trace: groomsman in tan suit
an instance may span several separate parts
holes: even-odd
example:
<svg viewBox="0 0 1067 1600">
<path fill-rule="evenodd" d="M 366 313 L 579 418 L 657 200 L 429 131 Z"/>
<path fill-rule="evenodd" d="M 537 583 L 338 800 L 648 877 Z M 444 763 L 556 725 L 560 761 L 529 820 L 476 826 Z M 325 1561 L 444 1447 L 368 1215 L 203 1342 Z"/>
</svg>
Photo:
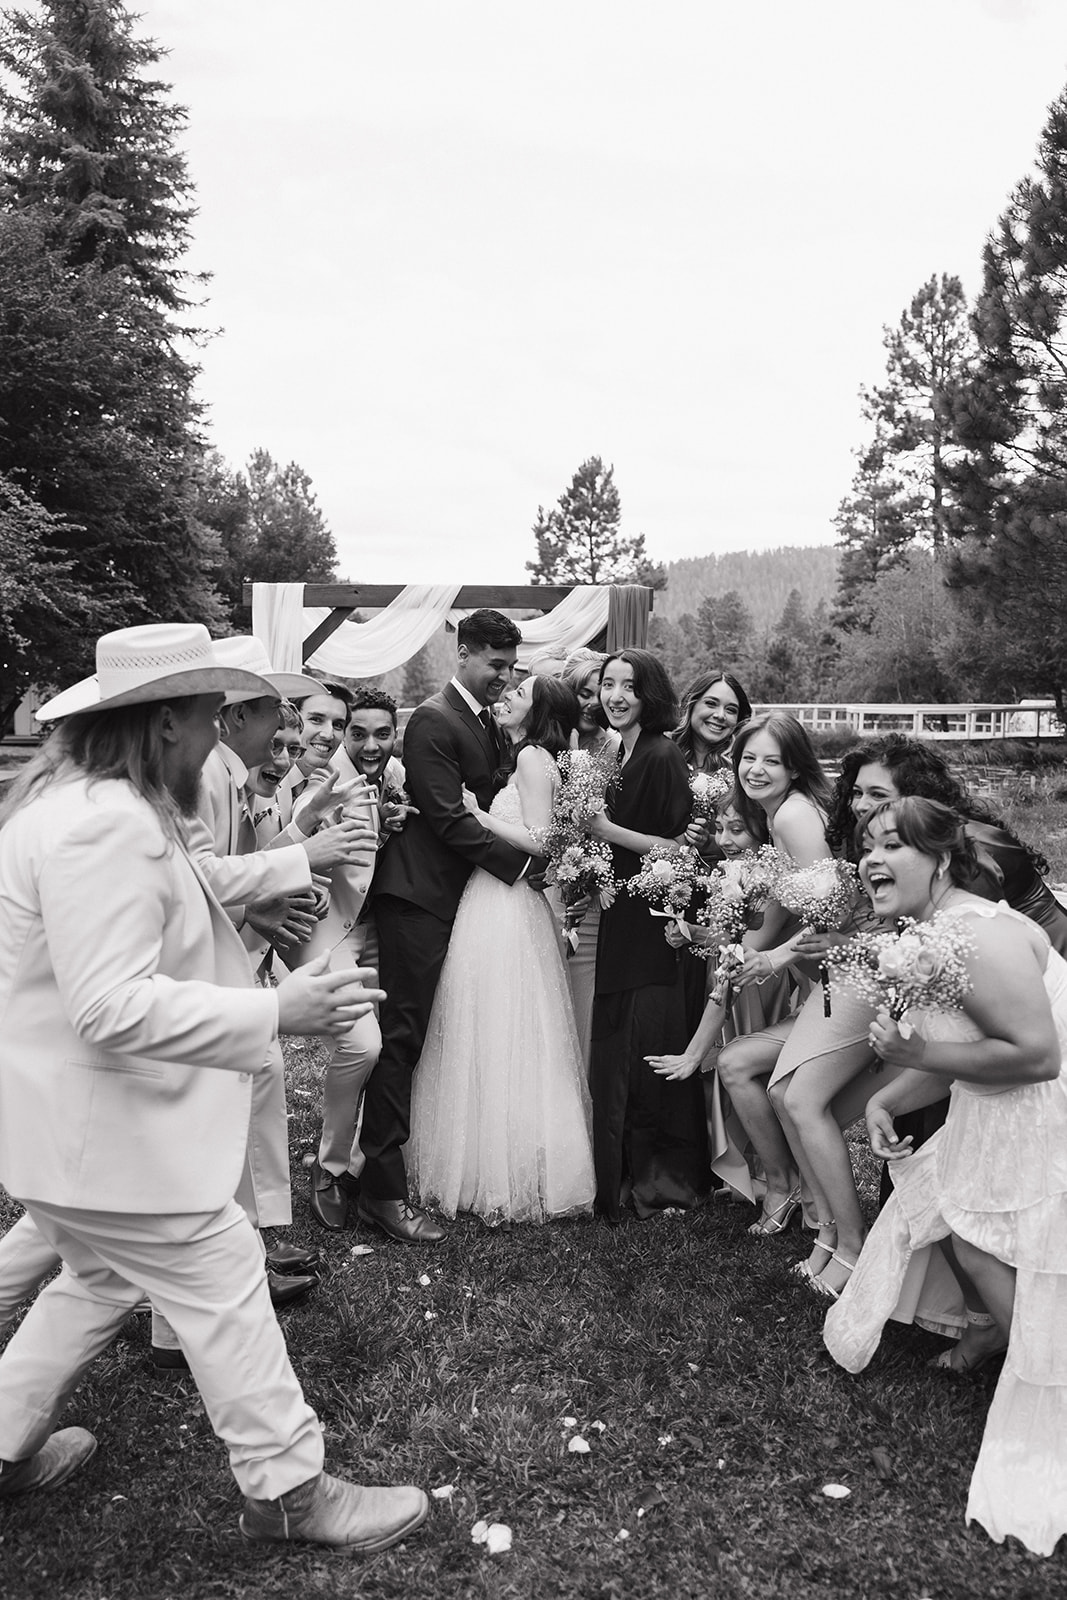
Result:
<svg viewBox="0 0 1067 1600">
<path fill-rule="evenodd" d="M 42 709 L 60 727 L 5 796 L 0 835 L 0 1180 L 64 1261 L 0 1357 L 0 1499 L 59 1483 L 93 1454 L 95 1440 L 82 1429 L 51 1430 L 84 1370 L 146 1291 L 177 1332 L 215 1431 L 226 1444 L 245 1503 L 240 1530 L 252 1540 L 302 1539 L 351 1549 L 380 1550 L 422 1523 L 429 1505 L 418 1488 L 365 1489 L 324 1474 L 322 1431 L 293 1374 L 271 1305 L 261 1249 L 234 1195 L 246 1150 L 251 1087 L 278 1032 L 338 1034 L 378 997 L 350 974 L 305 968 L 275 989 L 256 988 L 243 945 L 187 846 L 186 821 L 195 811 L 201 766 L 217 740 L 222 690 L 267 693 L 254 676 L 218 664 L 205 628 L 181 623 L 126 629 L 98 641 L 96 673 Z"/>
</svg>

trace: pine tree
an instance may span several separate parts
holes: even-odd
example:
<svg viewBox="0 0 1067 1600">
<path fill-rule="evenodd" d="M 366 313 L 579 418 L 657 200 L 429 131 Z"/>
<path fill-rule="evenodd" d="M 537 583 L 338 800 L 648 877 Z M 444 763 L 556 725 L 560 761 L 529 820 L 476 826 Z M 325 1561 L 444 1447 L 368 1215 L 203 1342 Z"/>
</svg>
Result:
<svg viewBox="0 0 1067 1600">
<path fill-rule="evenodd" d="M 72 267 L 122 268 L 133 276 L 143 296 L 173 310 L 186 304 L 182 266 L 193 212 L 191 183 L 176 141 L 184 130 L 186 112 L 168 100 L 169 86 L 144 75 L 162 59 L 156 43 L 134 37 L 135 16 L 118 0 L 43 0 L 36 13 L 8 10 L 0 40 L 0 66 L 10 75 L 6 85 L 0 78 L 0 180 L 6 205 L 48 218 L 49 242 Z"/>
<path fill-rule="evenodd" d="M 213 580 L 218 540 L 195 516 L 193 471 L 202 452 L 194 366 L 184 357 L 176 310 L 186 303 L 181 263 L 191 214 L 185 166 L 173 143 L 185 114 L 165 102 L 165 87 L 142 76 L 160 52 L 133 36 L 135 18 L 116 0 L 45 0 L 35 9 L 0 14 L 0 470 L 48 514 L 42 532 L 51 557 L 66 567 L 70 595 L 107 596 L 116 625 L 163 617 L 223 624 Z M 51 656 L 45 639 L 36 671 L 41 680 L 66 673 L 70 662 Z M 92 659 L 92 633 L 79 633 L 82 667 Z"/>
<path fill-rule="evenodd" d="M 703 645 L 710 658 L 727 669 L 742 661 L 748 655 L 752 636 L 752 617 L 739 592 L 734 588 L 722 594 L 708 596 L 701 604 L 696 619 Z"/>
<path fill-rule="evenodd" d="M 1036 171 L 1018 184 L 984 250 L 982 286 L 973 321 L 979 351 L 971 372 L 950 391 L 954 433 L 965 454 L 952 472 L 957 503 L 952 529 L 962 541 L 949 563 L 949 579 L 977 625 L 988 628 L 990 647 L 1006 651 L 1000 670 L 1026 692 L 1052 693 L 1063 715 L 1067 668 L 1067 457 L 1067 91 L 1053 103 L 1038 147 Z"/>
<path fill-rule="evenodd" d="M 533 531 L 537 547 L 536 560 L 525 563 L 535 585 L 641 583 L 657 589 L 666 585 L 666 572 L 646 555 L 644 534 L 631 538 L 622 535 L 620 498 L 613 477 L 613 467 L 605 468 L 599 456 L 584 461 L 554 507 L 548 512 L 540 505 Z"/>
<path fill-rule="evenodd" d="M 250 534 L 246 575 L 249 581 L 293 582 L 304 580 L 322 583 L 333 580 L 337 557 L 333 536 L 318 505 L 309 474 L 294 461 L 281 469 L 266 450 L 253 451 L 247 469 Z"/>
<path fill-rule="evenodd" d="M 949 531 L 952 457 L 956 451 L 947 396 L 966 368 L 973 349 L 961 280 L 951 275 L 933 276 L 915 294 L 894 328 L 885 327 L 886 381 L 861 393 L 862 414 L 873 430 L 869 443 L 857 453 L 858 467 L 849 493 L 841 503 L 834 520 L 843 550 L 835 610 L 835 625 L 846 630 L 857 626 L 864 607 L 862 589 L 916 545 L 941 550 Z"/>
</svg>

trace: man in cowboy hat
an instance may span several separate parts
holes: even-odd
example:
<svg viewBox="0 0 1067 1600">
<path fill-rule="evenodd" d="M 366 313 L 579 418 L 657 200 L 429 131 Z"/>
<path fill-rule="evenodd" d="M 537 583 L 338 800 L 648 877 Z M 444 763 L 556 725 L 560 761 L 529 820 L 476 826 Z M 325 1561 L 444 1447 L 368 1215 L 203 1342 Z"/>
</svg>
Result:
<svg viewBox="0 0 1067 1600">
<path fill-rule="evenodd" d="M 250 1540 L 302 1540 L 371 1551 L 396 1542 L 424 1521 L 429 1503 L 415 1487 L 367 1490 L 324 1474 L 322 1430 L 292 1371 L 270 1301 L 261 1250 L 234 1194 L 246 1149 L 251 1082 L 278 1031 L 333 1034 L 348 1029 L 377 996 L 350 973 L 331 974 L 313 964 L 273 989 L 256 988 L 241 941 L 186 846 L 185 819 L 195 811 L 202 764 L 218 738 L 217 716 L 225 690 L 267 693 L 257 676 L 218 663 L 205 628 L 182 623 L 119 630 L 97 642 L 97 674 L 42 708 L 61 725 L 8 791 L 0 823 L 0 1179 L 64 1262 L 0 1357 L 0 1499 L 61 1482 L 93 1453 L 96 1441 L 79 1427 L 52 1434 L 52 1425 L 88 1364 L 146 1292 L 176 1329 L 207 1411 L 245 1497 L 241 1530 Z"/>
</svg>

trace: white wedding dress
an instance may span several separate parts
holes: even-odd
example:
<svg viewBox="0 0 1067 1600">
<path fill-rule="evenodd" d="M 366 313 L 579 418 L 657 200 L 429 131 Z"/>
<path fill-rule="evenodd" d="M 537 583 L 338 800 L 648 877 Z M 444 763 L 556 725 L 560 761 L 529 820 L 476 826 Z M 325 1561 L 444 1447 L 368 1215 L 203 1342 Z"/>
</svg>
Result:
<svg viewBox="0 0 1067 1600">
<path fill-rule="evenodd" d="M 1016 1290 L 1010 1339 L 970 1486 L 966 1517 L 979 1522 L 998 1543 L 1010 1533 L 1039 1555 L 1049 1555 L 1067 1528 L 1067 1168 L 1067 965 L 1054 949 L 1049 951 L 1044 983 L 1058 1033 L 1063 1069 L 1057 1079 L 1011 1087 L 955 1081 L 946 1123 L 914 1154 L 894 1165 L 895 1190 L 866 1241 L 853 1276 L 826 1318 L 823 1338 L 833 1359 L 853 1373 L 862 1370 L 873 1356 L 886 1320 L 895 1316 L 909 1269 L 928 1247 L 953 1233 L 1016 1269 Z M 982 1036 L 964 1012 L 925 1012 L 915 1014 L 916 1029 L 925 1039 L 958 1042 Z M 960 915 L 1023 917 L 1003 906 L 967 907 Z"/>
<path fill-rule="evenodd" d="M 448 1217 L 467 1210 L 493 1224 L 591 1212 L 595 1188 L 590 1138 L 591 1108 L 557 928 L 545 897 L 522 882 L 512 886 L 477 868 L 468 882 L 457 912 L 420 1062 L 413 1081 L 411 1134 L 405 1153 L 410 1185 L 424 1203 L 435 1203 Z M 493 800 L 492 814 L 522 824 L 519 794 L 513 779 Z"/>
</svg>

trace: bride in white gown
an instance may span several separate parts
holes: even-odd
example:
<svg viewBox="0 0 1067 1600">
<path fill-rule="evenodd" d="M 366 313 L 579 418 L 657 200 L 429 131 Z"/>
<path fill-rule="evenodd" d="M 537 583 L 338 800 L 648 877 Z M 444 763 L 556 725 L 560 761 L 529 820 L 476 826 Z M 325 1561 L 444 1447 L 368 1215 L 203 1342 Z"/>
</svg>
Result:
<svg viewBox="0 0 1067 1600">
<path fill-rule="evenodd" d="M 590 1212 L 595 1189 L 590 1140 L 590 1104 L 557 927 L 545 897 L 523 881 L 510 885 L 477 868 L 468 882 L 457 913 L 413 1089 L 411 1134 L 405 1154 L 411 1188 L 450 1217 L 469 1210 L 488 1222 L 529 1221 Z M 483 824 L 522 848 L 539 853 L 532 831 L 547 826 L 559 778 L 555 759 L 578 720 L 578 705 L 572 689 L 556 680 L 536 676 L 503 697 L 497 722 L 518 748 L 514 774 L 494 798 L 490 813 L 476 812 Z"/>
</svg>

